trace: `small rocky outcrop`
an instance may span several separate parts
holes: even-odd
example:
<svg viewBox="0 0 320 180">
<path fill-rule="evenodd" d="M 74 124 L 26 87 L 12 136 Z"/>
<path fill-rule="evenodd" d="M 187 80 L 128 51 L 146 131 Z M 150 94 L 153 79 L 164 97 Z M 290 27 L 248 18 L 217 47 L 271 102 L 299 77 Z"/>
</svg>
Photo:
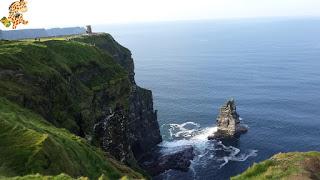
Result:
<svg viewBox="0 0 320 180">
<path fill-rule="evenodd" d="M 190 146 L 184 146 L 177 149 L 169 153 L 164 153 L 159 152 L 159 149 L 153 151 L 148 153 L 149 154 L 145 154 L 145 156 L 139 160 L 139 163 L 150 175 L 155 176 L 165 172 L 166 171 L 171 169 L 175 170 L 184 171 L 188 171 L 191 164 L 191 159 L 192 161 L 195 155 L 193 146 L 189 145 Z"/>
<path fill-rule="evenodd" d="M 240 123 L 240 117 L 236 110 L 236 105 L 234 99 L 231 99 L 226 102 L 220 109 L 216 124 L 218 128 L 217 132 L 216 132 L 208 137 L 209 140 L 218 139 L 216 140 L 233 138 L 248 131 L 247 127 L 241 124 Z"/>
</svg>

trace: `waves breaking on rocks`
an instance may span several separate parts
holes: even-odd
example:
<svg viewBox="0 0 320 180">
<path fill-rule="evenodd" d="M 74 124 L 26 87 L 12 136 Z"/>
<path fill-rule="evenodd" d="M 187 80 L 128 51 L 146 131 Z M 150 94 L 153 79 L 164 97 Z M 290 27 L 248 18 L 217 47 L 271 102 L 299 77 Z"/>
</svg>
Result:
<svg viewBox="0 0 320 180">
<path fill-rule="evenodd" d="M 195 155 L 196 155 L 191 165 L 190 170 L 193 174 L 195 180 L 196 178 L 196 169 L 206 168 L 209 166 L 219 169 L 223 167 L 232 161 L 242 162 L 253 156 L 257 156 L 257 150 L 247 150 L 243 151 L 233 146 L 229 145 L 225 145 L 220 141 L 212 141 L 208 140 L 208 136 L 216 132 L 218 127 L 210 127 L 202 128 L 200 124 L 193 122 L 187 122 L 180 124 L 164 124 L 161 128 L 163 132 L 164 140 L 160 145 L 162 154 L 168 154 L 173 153 L 178 150 L 186 146 L 193 146 Z M 172 172 L 173 171 L 167 171 L 165 176 L 170 177 Z"/>
</svg>

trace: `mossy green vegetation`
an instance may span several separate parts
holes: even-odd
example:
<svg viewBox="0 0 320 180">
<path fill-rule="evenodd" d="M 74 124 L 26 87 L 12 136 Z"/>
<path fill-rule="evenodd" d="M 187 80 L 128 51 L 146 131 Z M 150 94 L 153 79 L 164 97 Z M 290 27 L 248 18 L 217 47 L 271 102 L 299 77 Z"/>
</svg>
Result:
<svg viewBox="0 0 320 180">
<path fill-rule="evenodd" d="M 109 158 L 100 150 L 91 146 L 83 139 L 70 133 L 64 129 L 59 129 L 53 126 L 38 115 L 29 110 L 23 108 L 3 98 L 0 98 L 0 145 L 5 148 L 0 148 L 0 161 L 1 163 L 0 174 L 7 177 L 19 175 L 31 174 L 40 172 L 47 175 L 54 175 L 63 172 L 73 177 L 86 176 L 95 179 L 104 174 L 108 177 L 113 178 L 119 178 L 123 175 L 127 174 L 137 178 L 142 178 L 139 174 Z"/>
<path fill-rule="evenodd" d="M 110 34 L 105 33 L 102 33 L 98 34 L 89 35 L 79 36 L 75 36 L 68 38 L 73 41 L 82 42 L 87 44 L 94 45 L 100 48 L 101 49 L 108 49 L 109 52 L 115 52 L 120 50 L 123 51 L 128 54 L 131 54 L 129 50 L 126 48 L 122 46 L 116 41 L 113 38 Z"/>
<path fill-rule="evenodd" d="M 104 33 L 101 33 L 97 34 L 81 36 L 75 36 L 68 38 L 73 41 L 82 42 L 88 44 L 93 45 L 107 52 L 111 55 L 113 55 L 113 57 L 117 62 L 119 64 L 129 73 L 133 73 L 134 69 L 134 66 L 133 61 L 131 57 L 131 52 L 126 48 L 122 46 L 116 41 L 113 38 L 110 34 Z"/>
<path fill-rule="evenodd" d="M 48 40 L 39 42 L 27 41 L 0 41 L 0 174 L 0 178 L 27 179 L 66 179 L 82 177 L 87 177 L 91 179 L 116 179 L 126 176 L 139 179 L 143 176 L 117 161 L 101 150 L 91 145 L 89 141 L 92 137 L 94 123 L 105 114 L 109 107 L 113 109 L 117 103 L 127 108 L 130 89 L 130 84 L 127 71 L 122 67 L 107 53 L 96 47 L 86 43 L 60 39 L 58 40 Z"/>
<path fill-rule="evenodd" d="M 87 180 L 89 179 L 85 177 L 73 178 L 65 174 L 55 175 L 57 176 L 45 176 L 38 174 L 34 174 L 36 175 L 19 176 L 15 177 L 0 177 L 0 180 L 2 179 L 5 180 Z M 103 179 L 101 178 L 101 180 L 105 180 Z M 100 178 L 98 179 L 100 180 Z"/>
<path fill-rule="evenodd" d="M 40 174 L 36 174 L 34 175 L 21 176 L 13 177 L 1 177 L 0 175 L 0 180 L 35 180 L 87 180 L 90 178 L 86 177 L 83 177 L 73 178 L 65 174 L 62 174 L 54 176 L 45 176 Z M 106 175 L 102 175 L 97 179 L 100 180 L 111 180 Z M 124 177 L 119 178 L 119 180 L 128 180 L 133 179 L 127 176 L 122 176 Z"/>
<path fill-rule="evenodd" d="M 284 179 L 282 180 L 299 179 L 320 179 L 320 152 L 308 152 L 304 153 L 295 152 L 291 153 L 282 153 L 278 154 L 267 160 L 257 164 L 255 164 L 243 173 L 230 179 L 234 180 L 275 180 Z"/>
<path fill-rule="evenodd" d="M 5 41 L 0 42 L 0 69 L 2 72 L 0 78 L 0 95 L 21 105 L 35 111 L 45 117 L 45 119 L 51 122 L 56 126 L 65 128 L 77 134 L 90 134 L 92 130 L 93 120 L 98 119 L 101 115 L 101 109 L 96 108 L 94 112 L 92 108 L 99 106 L 99 97 L 92 101 L 96 95 L 103 91 L 107 96 L 104 103 L 113 107 L 118 103 L 126 105 L 130 90 L 127 72 L 119 65 L 115 62 L 113 58 L 97 48 L 87 44 L 73 41 L 54 40 L 45 42 Z M 75 120 L 81 115 L 81 123 Z"/>
</svg>

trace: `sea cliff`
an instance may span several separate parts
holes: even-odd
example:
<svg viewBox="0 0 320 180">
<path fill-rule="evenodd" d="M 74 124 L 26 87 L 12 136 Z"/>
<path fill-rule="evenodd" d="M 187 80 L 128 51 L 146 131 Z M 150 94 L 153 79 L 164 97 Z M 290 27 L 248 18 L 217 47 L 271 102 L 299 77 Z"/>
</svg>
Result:
<svg viewBox="0 0 320 180">
<path fill-rule="evenodd" d="M 72 177 L 86 176 L 94 179 L 103 175 L 113 178 L 125 175 L 135 178 L 142 178 L 141 174 L 131 169 L 142 172 L 137 163 L 136 158 L 148 151 L 162 141 L 158 124 L 156 112 L 153 108 L 152 92 L 138 86 L 134 79 L 134 66 L 130 51 L 119 44 L 108 34 L 101 34 L 85 35 L 56 40 L 51 38 L 41 42 L 25 41 L 0 41 L 0 93 L 1 97 L 0 122 L 0 141 L 1 147 L 6 147 L 0 149 L 0 176 L 12 177 L 38 173 L 45 175 L 56 175 L 64 173 Z"/>
</svg>

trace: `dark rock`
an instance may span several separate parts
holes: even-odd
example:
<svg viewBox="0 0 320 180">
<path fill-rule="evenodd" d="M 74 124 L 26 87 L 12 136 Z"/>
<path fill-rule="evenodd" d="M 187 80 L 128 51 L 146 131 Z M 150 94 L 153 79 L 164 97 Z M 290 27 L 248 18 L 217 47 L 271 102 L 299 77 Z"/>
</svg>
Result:
<svg viewBox="0 0 320 180">
<path fill-rule="evenodd" d="M 134 161 L 153 149 L 158 144 L 162 141 L 159 125 L 157 119 L 157 114 L 153 107 L 152 91 L 140 87 L 133 84 L 129 99 L 129 109 L 125 110 L 120 106 L 116 108 L 113 112 L 109 110 L 104 110 L 108 114 L 95 124 L 94 129 L 95 138 L 100 146 L 120 161 L 130 165 Z"/>
<path fill-rule="evenodd" d="M 209 136 L 208 138 L 209 140 L 216 139 L 227 139 L 236 137 L 243 133 L 247 132 L 248 128 L 245 126 L 240 124 L 240 117 L 236 110 L 236 107 L 234 99 L 230 99 L 232 100 L 227 101 L 220 109 L 216 124 L 217 124 L 218 130 L 214 134 Z"/>
<path fill-rule="evenodd" d="M 117 106 L 114 112 L 110 114 L 96 124 L 95 123 L 94 129 L 96 138 L 100 144 L 101 148 L 112 155 L 117 159 L 122 162 L 126 162 L 130 159 L 131 159 L 130 155 L 130 150 L 128 133 L 126 133 L 128 120 L 123 109 L 123 107 Z"/>
<path fill-rule="evenodd" d="M 129 106 L 128 111 L 122 113 L 125 117 L 124 126 L 122 129 L 125 129 L 124 135 L 127 143 L 123 143 L 129 150 L 128 154 L 132 154 L 136 157 L 138 157 L 149 151 L 162 141 L 159 125 L 157 119 L 157 114 L 153 107 L 153 102 L 152 91 L 140 87 L 135 83 L 134 74 L 134 63 L 131 55 L 131 51 L 121 45 L 109 34 L 94 34 L 89 36 L 88 43 L 93 39 L 96 39 L 96 46 L 103 50 L 107 53 L 111 55 L 115 61 L 127 71 L 130 82 Z M 118 124 L 116 123 L 111 126 L 111 129 L 118 129 Z M 102 36 L 104 39 L 103 41 L 99 40 Z M 111 143 L 110 146 L 116 146 Z M 117 155 L 116 151 L 113 155 Z M 122 122 L 119 119 L 118 123 Z"/>
<path fill-rule="evenodd" d="M 170 169 L 182 171 L 188 171 L 191 164 L 191 159 L 192 161 L 195 155 L 194 152 L 194 148 L 191 146 L 182 146 L 184 147 L 180 147 L 176 150 L 167 154 L 163 154 L 157 151 L 158 152 L 153 152 L 145 155 L 139 162 L 143 169 L 144 169 L 153 176 L 159 175 L 160 174 Z"/>
<path fill-rule="evenodd" d="M 132 90 L 129 101 L 130 102 L 129 107 L 129 117 L 128 128 L 130 133 L 131 147 L 134 156 L 138 158 L 145 153 L 149 151 L 162 141 L 162 137 L 160 131 L 159 125 L 157 119 L 157 112 L 153 108 L 153 104 L 152 91 L 142 88 L 136 85 L 132 85 Z"/>
</svg>

